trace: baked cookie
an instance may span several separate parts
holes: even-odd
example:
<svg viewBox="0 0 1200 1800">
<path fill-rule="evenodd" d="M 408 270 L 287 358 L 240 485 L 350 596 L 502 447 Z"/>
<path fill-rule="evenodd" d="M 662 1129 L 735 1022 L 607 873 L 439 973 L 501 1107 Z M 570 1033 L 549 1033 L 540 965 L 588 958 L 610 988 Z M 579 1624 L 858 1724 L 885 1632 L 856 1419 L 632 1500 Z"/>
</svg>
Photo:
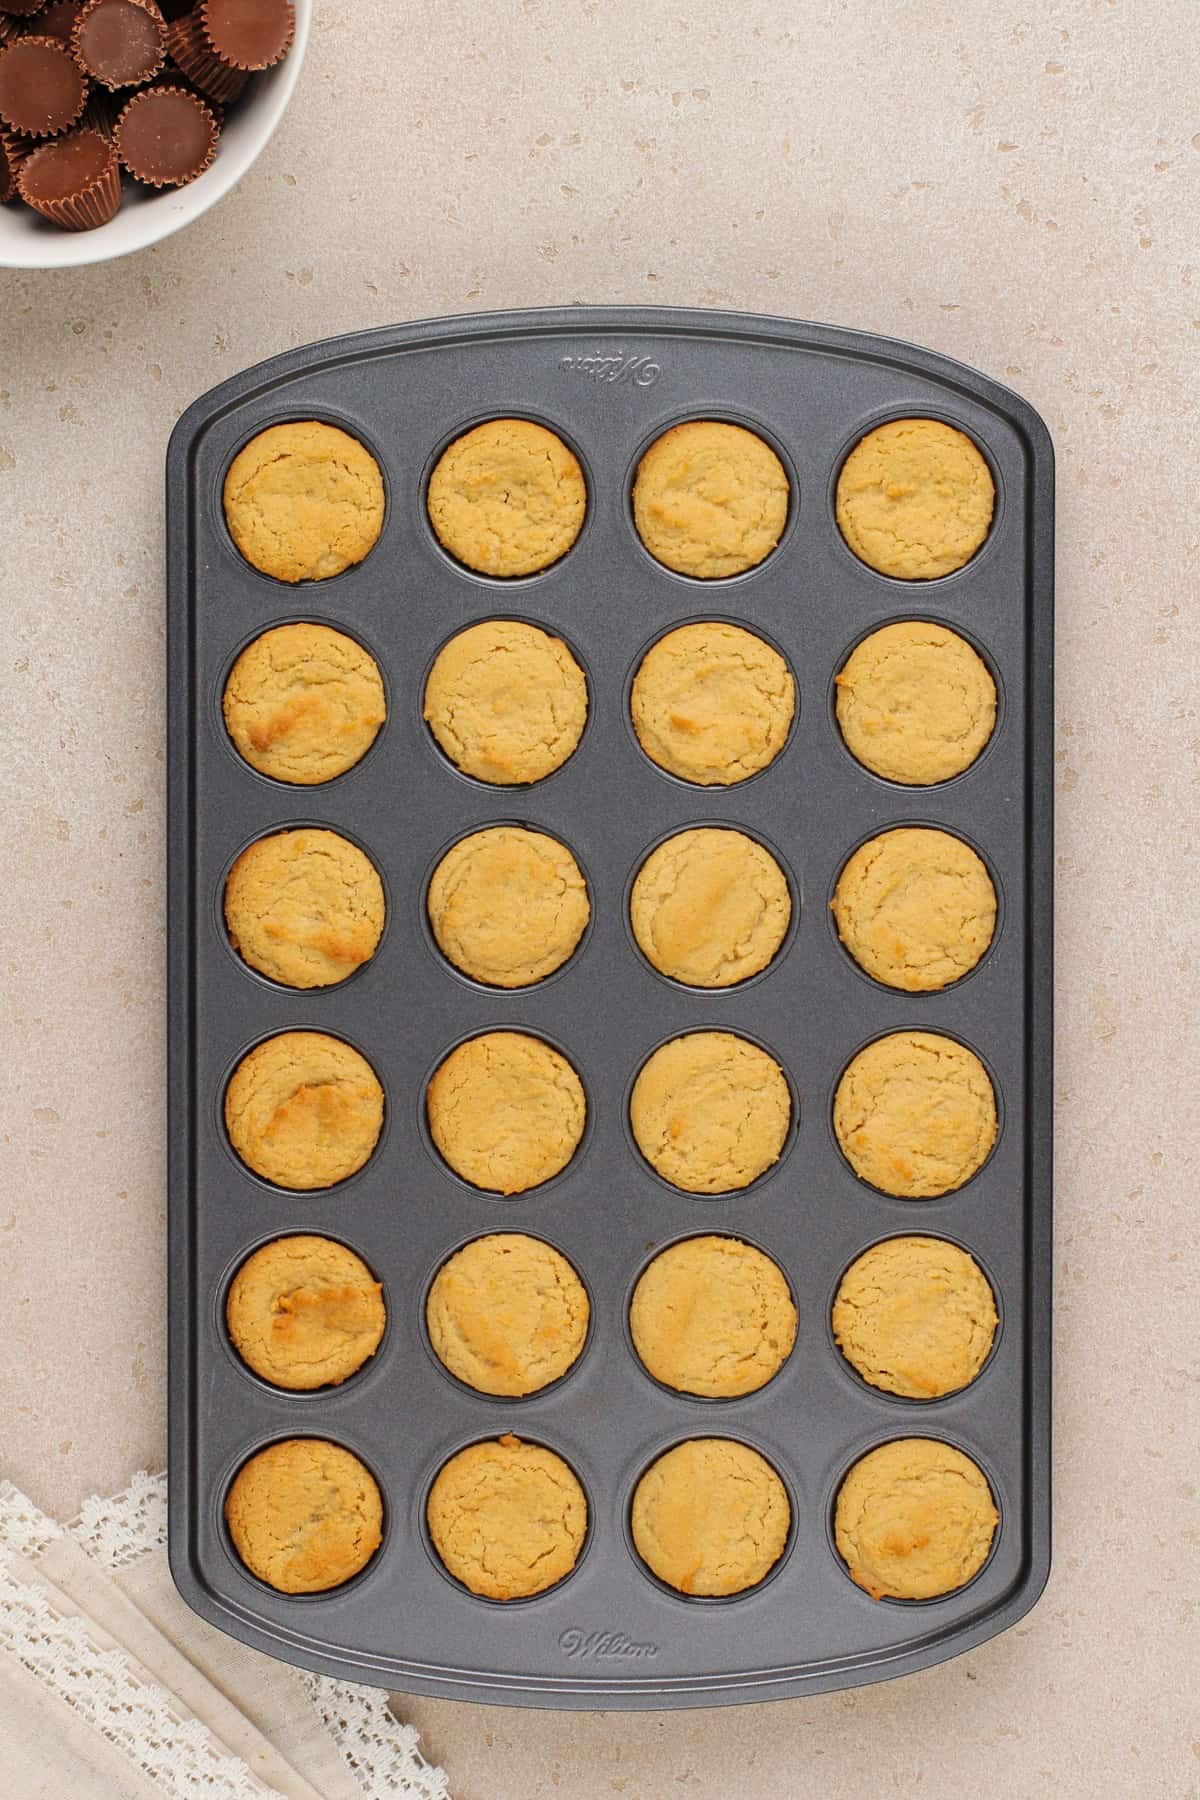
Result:
<svg viewBox="0 0 1200 1800">
<path fill-rule="evenodd" d="M 677 1243 L 658 1255 L 639 1279 L 630 1305 L 630 1328 L 637 1353 L 653 1378 L 680 1392 L 724 1399 L 756 1391 L 772 1378 L 792 1351 L 798 1316 L 786 1280 L 778 1266 L 758 1249 L 730 1237 L 704 1236 Z"/>
<path fill-rule="evenodd" d="M 587 1105 L 579 1076 L 563 1056 L 539 1038 L 515 1031 L 493 1031 L 471 1038 L 452 1051 L 434 1072 L 427 1093 L 427 1115 L 433 1141 L 443 1158 L 458 1175 L 479 1188 L 504 1194 L 519 1194 L 550 1179 L 568 1165 L 583 1135 Z"/>
<path fill-rule="evenodd" d="M 641 540 L 655 560 L 684 575 L 706 579 L 730 577 L 758 564 L 775 548 L 787 520 L 789 481 L 780 459 L 765 441 L 749 430 L 723 421 L 692 420 L 669 429 L 652 444 L 639 463 L 633 490 L 634 519 Z"/>
<path fill-rule="evenodd" d="M 954 1244 L 933 1237 L 894 1237 L 871 1247 L 854 1262 L 843 1277 L 832 1310 L 832 1330 L 841 1352 L 869 1385 L 912 1399 L 932 1399 L 957 1391 L 974 1380 L 988 1357 L 999 1321 L 990 1285 L 973 1258 Z"/>
<path fill-rule="evenodd" d="M 732 828 L 700 827 L 677 833 L 654 849 L 642 864 L 630 892 L 630 917 L 636 941 L 653 967 L 673 980 L 704 988 L 723 988 L 742 982 L 763 970 L 773 959 L 785 937 L 791 916 L 791 898 L 786 877 L 773 856 L 758 841 Z"/>
<path fill-rule="evenodd" d="M 906 580 L 931 579 L 947 575 L 967 563 L 986 539 L 994 508 L 994 483 L 987 463 L 968 435 L 938 420 L 915 418 L 889 421 L 865 435 L 847 457 L 836 483 L 836 521 L 853 554 L 882 574 Z"/>
<path fill-rule="evenodd" d="M 433 664 L 424 693 L 424 717 L 442 751 L 462 772 L 493 785 L 526 784 L 540 780 L 561 766 L 575 750 L 587 719 L 588 697 L 585 675 L 564 643 L 537 627 L 518 620 L 492 619 L 467 628 L 442 648 Z"/>
<path fill-rule="evenodd" d="M 230 534 L 244 558 L 263 573 L 289 583 L 326 579 L 361 561 L 378 541 L 384 518 L 384 485 L 377 463 L 360 442 L 339 428 L 317 421 L 292 421 L 268 428 L 253 438 L 234 458 L 224 479 L 224 511 Z"/>
<path fill-rule="evenodd" d="M 297 1235 L 274 1240 L 258 1249 L 243 1263 L 229 1287 L 225 1318 L 233 1345 L 245 1363 L 264 1380 L 293 1392 L 341 1384 L 375 1353 L 387 1322 L 381 1286 L 362 1259 L 344 1245 L 320 1236 Z"/>
<path fill-rule="evenodd" d="M 955 835 L 931 828 L 901 827 L 878 835 L 859 847 L 843 866 L 831 904 L 839 935 L 854 960 L 870 975 L 887 986 L 911 992 L 940 990 L 968 973 L 985 954 L 994 936 L 997 897 L 986 867 L 975 851 Z"/>
<path fill-rule="evenodd" d="M 232 946 L 248 965 L 271 979 L 294 988 L 324 987 L 341 981 L 372 957 L 383 929 L 385 904 L 382 884 L 374 865 L 362 851 L 333 831 L 302 826 L 259 839 L 242 852 L 231 869 L 225 886 L 224 915 Z"/>
<path fill-rule="evenodd" d="M 587 1502 L 582 1488 L 568 1465 L 553 1452 L 506 1434 L 497 1440 L 474 1443 L 455 1455 L 443 1466 L 431 1488 L 427 1504 L 427 1520 L 434 1547 L 450 1574 L 474 1593 L 497 1601 L 534 1596 L 557 1584 L 575 1567 L 587 1529 Z"/>
<path fill-rule="evenodd" d="M 860 763 L 885 779 L 909 785 L 927 785 L 947 780 L 971 766 L 989 740 L 996 718 L 996 687 L 988 668 L 969 643 L 945 626 L 913 619 L 884 626 L 857 644 L 836 678 L 838 723 L 847 746 Z"/>
<path fill-rule="evenodd" d="M 986 1561 L 999 1519 L 989 1485 L 981 1470 L 968 1456 L 948 1444 L 928 1438 L 906 1438 L 883 1444 L 860 1459 L 850 1470 L 838 1494 L 835 1511 L 835 1543 L 853 1579 L 874 1598 L 928 1599 L 954 1591 L 972 1578 Z"/>
<path fill-rule="evenodd" d="M 681 1442 L 658 1458 L 638 1482 L 632 1505 L 632 1533 L 639 1556 L 660 1580 L 684 1594 L 709 1596 L 738 1594 L 760 1583 L 783 1555 L 792 1519 L 786 1489 L 773 1468 L 759 1453 L 739 1442 L 722 1438 L 699 1438 Z"/>
<path fill-rule="evenodd" d="M 577 458 L 557 435 L 526 419 L 500 418 L 482 423 L 454 441 L 440 458 L 430 479 L 427 500 L 429 519 L 442 546 L 467 567 L 492 577 L 522 577 L 544 569 L 567 553 L 582 528 L 586 507 L 586 486 Z"/>
<path fill-rule="evenodd" d="M 288 1031 L 272 1037 L 255 1046 L 238 1064 L 225 1091 L 224 1117 L 231 1144 L 243 1162 L 265 1180 L 294 1191 L 330 1187 L 354 1174 L 370 1157 L 383 1126 L 384 1090 L 367 1060 L 342 1040 L 314 1031 Z"/>
<path fill-rule="evenodd" d="M 579 1357 L 587 1334 L 589 1306 L 586 1290 L 568 1260 L 545 1242 L 520 1233 L 498 1233 L 474 1240 L 450 1257 L 437 1274 L 427 1297 L 426 1316 L 432 1347 L 447 1369 L 470 1387 L 487 1394 L 518 1397 L 533 1393 L 559 1379 Z"/>
<path fill-rule="evenodd" d="M 570 851 L 556 839 L 522 827 L 497 825 L 461 838 L 440 861 L 428 886 L 427 911 L 438 947 L 454 966 L 475 979 L 508 990 L 538 982 L 557 970 L 573 953 L 587 925 L 591 912 L 586 883 Z"/>
<path fill-rule="evenodd" d="M 299 623 L 275 627 L 262 634 L 241 653 L 230 672 L 222 701 L 226 727 L 238 752 L 255 770 L 274 779 L 298 785 L 313 785 L 328 781 L 356 764 L 371 746 L 387 714 L 383 685 L 376 662 L 355 640 L 323 624 Z"/>
<path fill-rule="evenodd" d="M 366 1566 L 382 1541 L 382 1502 L 376 1481 L 358 1458 L 344 1448 L 319 1438 L 299 1438 L 273 1443 L 249 1459 L 238 1472 L 225 1501 L 225 1516 L 235 1549 L 251 1573 L 280 1592 L 292 1594 L 321 1592 L 342 1585 Z"/>
<path fill-rule="evenodd" d="M 953 1039 L 927 1032 L 903 1031 L 874 1040 L 853 1058 L 839 1081 L 834 1104 L 834 1124 L 837 1141 L 856 1175 L 882 1192 L 903 1198 L 933 1198 L 962 1186 L 987 1160 L 997 1133 L 996 1098 L 985 1067 L 974 1053 Z"/>
<path fill-rule="evenodd" d="M 686 1192 L 716 1194 L 746 1188 L 779 1159 L 791 1123 L 791 1095 L 781 1068 L 763 1049 L 731 1032 L 697 1031 L 676 1038 L 654 1050 L 637 1076 L 630 1099 L 630 1124 L 641 1154 L 664 1179 Z"/>
<path fill-rule="evenodd" d="M 786 662 L 769 644 L 741 627 L 720 621 L 683 625 L 661 637 L 644 656 L 631 687 L 631 716 L 640 745 L 652 762 L 680 779 L 700 785 L 734 785 L 767 767 L 784 747 L 794 714 L 794 683 Z"/>
</svg>

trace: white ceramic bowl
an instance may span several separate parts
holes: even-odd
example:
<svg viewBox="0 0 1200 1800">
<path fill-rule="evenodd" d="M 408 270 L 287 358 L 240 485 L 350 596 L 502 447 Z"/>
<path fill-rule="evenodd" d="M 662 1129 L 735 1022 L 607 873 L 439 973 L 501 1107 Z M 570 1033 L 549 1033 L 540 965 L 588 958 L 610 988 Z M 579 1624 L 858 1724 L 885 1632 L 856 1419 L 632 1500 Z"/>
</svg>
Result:
<svg viewBox="0 0 1200 1800">
<path fill-rule="evenodd" d="M 121 207 L 115 217 L 100 229 L 77 233 L 62 231 L 22 204 L 0 206 L 0 267 L 39 269 L 82 266 L 109 260 L 153 245 L 200 217 L 240 180 L 270 139 L 292 95 L 304 57 L 311 24 L 313 0 L 294 0 L 296 19 L 295 39 L 287 57 L 273 69 L 253 76 L 244 96 L 228 111 L 212 166 L 186 187 L 153 192 L 124 187 Z"/>
</svg>

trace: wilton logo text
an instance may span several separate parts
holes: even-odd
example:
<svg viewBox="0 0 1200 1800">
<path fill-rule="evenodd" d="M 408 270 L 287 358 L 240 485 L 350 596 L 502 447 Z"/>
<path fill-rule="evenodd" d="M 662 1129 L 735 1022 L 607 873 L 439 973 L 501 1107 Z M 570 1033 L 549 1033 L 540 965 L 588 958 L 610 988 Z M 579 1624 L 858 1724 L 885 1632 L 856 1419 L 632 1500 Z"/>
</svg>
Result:
<svg viewBox="0 0 1200 1800">
<path fill-rule="evenodd" d="M 595 353 L 582 356 L 562 356 L 559 366 L 564 370 L 583 374 L 598 382 L 614 385 L 629 383 L 640 388 L 649 388 L 657 382 L 661 373 L 660 365 L 646 356 Z"/>
<path fill-rule="evenodd" d="M 655 1643 L 631 1641 L 621 1632 L 585 1632 L 577 1627 L 568 1627 L 561 1632 L 558 1639 L 559 1648 L 570 1658 L 597 1658 L 601 1657 L 650 1658 L 656 1657 L 660 1649 Z"/>
</svg>

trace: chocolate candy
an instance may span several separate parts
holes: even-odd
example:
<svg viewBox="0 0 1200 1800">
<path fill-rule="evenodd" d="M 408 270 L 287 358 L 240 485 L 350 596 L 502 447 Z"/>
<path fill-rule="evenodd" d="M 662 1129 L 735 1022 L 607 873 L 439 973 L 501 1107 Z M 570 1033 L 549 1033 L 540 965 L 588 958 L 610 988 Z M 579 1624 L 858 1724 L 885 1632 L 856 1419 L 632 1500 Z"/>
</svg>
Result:
<svg viewBox="0 0 1200 1800">
<path fill-rule="evenodd" d="M 86 127 L 36 147 L 20 169 L 18 180 L 21 197 L 27 204 L 63 228 L 74 230 L 92 229 L 107 222 L 115 213 L 120 203 L 120 177 L 115 149 L 101 134 Z"/>
<path fill-rule="evenodd" d="M 217 57 L 208 44 L 197 14 L 192 13 L 172 23 L 168 29 L 168 48 L 171 58 L 188 79 L 204 93 L 222 104 L 228 104 L 241 94 L 249 78 L 246 71 L 231 66 Z"/>
<path fill-rule="evenodd" d="M 153 77 L 162 66 L 166 41 L 166 26 L 152 0 L 86 0 L 75 25 L 72 42 L 75 57 L 83 69 L 104 86 L 113 89 L 141 83 Z"/>
<path fill-rule="evenodd" d="M 16 132 L 39 137 L 54 136 L 70 128 L 79 119 L 86 97 L 87 83 L 66 47 L 54 38 L 32 35 L 14 40 L 0 50 L 0 121 Z"/>
<path fill-rule="evenodd" d="M 246 71 L 264 70 L 282 60 L 290 47 L 294 36 L 295 18 L 292 0 L 200 0 L 197 12 L 202 30 L 210 48 L 219 59 L 232 67 Z"/>
<path fill-rule="evenodd" d="M 156 187 L 181 186 L 194 179 L 211 163 L 219 131 L 213 113 L 198 96 L 182 88 L 160 86 L 146 89 L 132 97 L 119 116 L 115 131 L 116 150 L 121 162 L 135 178 Z"/>
</svg>

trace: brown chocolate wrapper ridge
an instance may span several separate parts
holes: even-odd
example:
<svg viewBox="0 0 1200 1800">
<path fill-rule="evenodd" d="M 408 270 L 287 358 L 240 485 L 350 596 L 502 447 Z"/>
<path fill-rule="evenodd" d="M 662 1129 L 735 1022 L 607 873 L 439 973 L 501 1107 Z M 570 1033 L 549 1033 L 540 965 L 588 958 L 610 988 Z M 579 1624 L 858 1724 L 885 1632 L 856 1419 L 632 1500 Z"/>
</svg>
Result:
<svg viewBox="0 0 1200 1800">
<path fill-rule="evenodd" d="M 287 56 L 294 42 L 295 28 L 295 14 L 292 0 L 285 0 L 288 16 L 286 34 L 280 46 L 267 61 L 257 60 L 250 62 L 239 60 L 228 47 L 219 43 L 210 26 L 210 12 L 211 0 L 198 0 L 194 14 L 210 50 L 216 58 L 247 73 L 251 73 L 275 66 Z"/>
<path fill-rule="evenodd" d="M 200 96 L 185 86 L 160 79 L 151 86 L 135 92 L 123 108 L 117 122 L 115 137 L 116 152 L 124 166 L 139 182 L 157 189 L 185 186 L 201 174 L 212 164 L 220 134 L 219 122 L 211 106 Z M 145 172 L 145 165 L 140 169 L 131 162 L 122 148 L 122 128 L 133 111 L 151 97 L 165 93 L 178 94 L 193 102 L 206 115 L 211 128 L 207 151 L 195 165 L 177 177 L 160 177 Z"/>
<path fill-rule="evenodd" d="M 158 61 L 142 73 L 127 81 L 111 82 L 84 59 L 80 46 L 80 34 L 90 14 L 104 4 L 104 0 L 84 0 L 72 32 L 70 46 L 72 54 L 80 68 L 87 76 L 109 91 L 135 90 L 156 76 L 163 69 L 166 47 L 166 24 L 155 0 L 128 0 L 129 4 L 136 6 L 151 17 L 160 28 Z"/>
<path fill-rule="evenodd" d="M 108 149 L 107 165 L 97 177 L 77 193 L 55 201 L 32 199 L 27 189 L 28 163 L 22 167 L 18 183 L 22 200 L 56 225 L 70 231 L 83 231 L 97 228 L 109 222 L 117 212 L 121 198 L 120 170 L 115 150 L 99 133 L 92 133 Z M 61 140 L 50 140 L 45 147 L 50 148 Z"/>
<path fill-rule="evenodd" d="M 69 48 L 74 24 L 84 0 L 51 0 L 37 17 L 36 26 L 39 35 L 53 36 Z"/>
<path fill-rule="evenodd" d="M 0 205 L 19 200 L 18 176 L 23 164 L 38 145 L 38 140 L 23 136 L 0 125 Z"/>
<path fill-rule="evenodd" d="M 2 0 L 2 10 L 5 14 L 24 19 L 29 18 L 41 10 L 46 0 Z"/>
<path fill-rule="evenodd" d="M 233 102 L 243 93 L 249 78 L 247 72 L 227 64 L 215 55 L 205 38 L 196 14 L 191 12 L 168 26 L 168 54 L 191 83 L 205 95 L 223 105 Z"/>
</svg>

